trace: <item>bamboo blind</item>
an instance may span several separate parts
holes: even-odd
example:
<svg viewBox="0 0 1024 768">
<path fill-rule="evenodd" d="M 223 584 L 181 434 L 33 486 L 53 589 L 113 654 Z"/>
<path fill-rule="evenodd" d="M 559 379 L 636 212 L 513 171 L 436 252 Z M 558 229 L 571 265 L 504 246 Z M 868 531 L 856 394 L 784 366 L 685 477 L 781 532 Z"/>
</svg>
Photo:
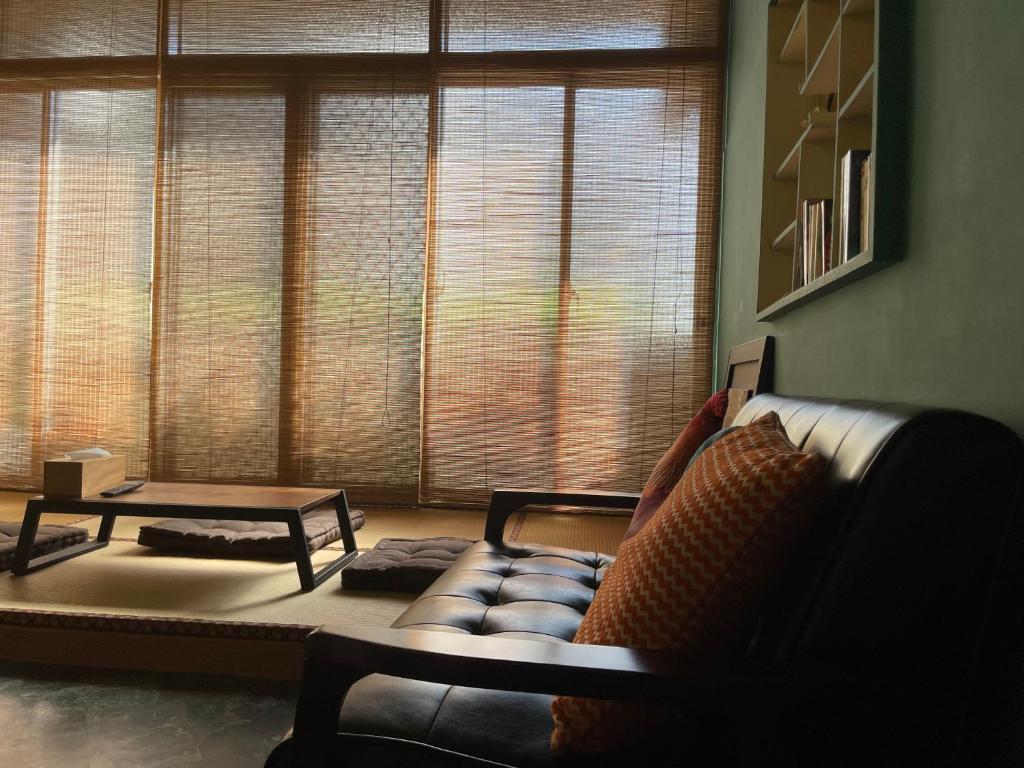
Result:
<svg viewBox="0 0 1024 768">
<path fill-rule="evenodd" d="M 31 487 L 40 484 L 43 457 L 85 445 L 101 444 L 130 456 L 129 472 L 143 475 L 148 469 L 149 288 L 152 258 L 152 204 L 155 91 L 151 79 L 124 74 L 117 63 L 123 57 L 152 54 L 157 23 L 155 1 L 55 0 L 44 5 L 13 0 L 0 1 L 0 487 Z M 84 76 L 46 77 L 46 61 L 97 56 L 110 62 Z"/>
<path fill-rule="evenodd" d="M 428 45 L 429 0 L 215 0 L 170 0 L 169 52 L 176 54 L 237 54 L 426 52 Z"/>
<path fill-rule="evenodd" d="M 40 3 L 29 0 L 0 0 L 0 59 L 68 58 L 77 57 L 114 57 L 147 55 L 154 53 L 157 25 L 157 0 L 46 0 Z"/>
<path fill-rule="evenodd" d="M 446 50 L 457 51 L 623 49 L 647 49 L 701 47 L 714 47 L 718 42 L 721 9 L 718 3 L 699 0 L 634 0 L 630 3 L 619 0 L 492 0 L 448 0 L 446 26 Z"/>
<path fill-rule="evenodd" d="M 680 428 L 705 399 L 710 384 L 714 243 L 713 214 L 718 160 L 706 149 L 718 146 L 717 121 L 703 118 L 718 111 L 717 72 L 712 68 L 688 67 L 654 71 L 563 73 L 530 73 L 530 85 L 508 84 L 518 78 L 461 75 L 441 83 L 434 272 L 425 330 L 428 350 L 424 400 L 423 495 L 428 500 L 480 501 L 494 487 L 527 483 L 537 487 L 595 487 L 638 488 Z"/>
<path fill-rule="evenodd" d="M 639 488 L 656 459 L 707 396 L 710 380 L 724 25 L 718 0 L 642 0 L 632 4 L 518 0 L 148 0 L 56 0 L 42 9 L 30 0 L 0 0 L 0 391 L 0 486 L 36 487 L 44 455 L 96 443 L 131 455 L 130 474 L 158 479 L 344 486 L 359 500 L 478 503 L 497 484 Z"/>
</svg>

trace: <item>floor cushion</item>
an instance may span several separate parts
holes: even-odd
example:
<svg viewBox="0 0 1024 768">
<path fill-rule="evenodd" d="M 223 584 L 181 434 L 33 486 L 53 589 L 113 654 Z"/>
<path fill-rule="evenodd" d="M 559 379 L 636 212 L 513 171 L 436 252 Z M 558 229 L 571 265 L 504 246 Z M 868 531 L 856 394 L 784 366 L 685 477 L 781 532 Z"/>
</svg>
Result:
<svg viewBox="0 0 1024 768">
<path fill-rule="evenodd" d="M 439 576 L 443 574 L 459 555 L 476 542 L 467 539 L 444 537 L 423 539 L 383 539 L 370 551 L 362 555 L 342 571 L 342 586 L 347 589 L 380 590 L 420 593 L 427 589 Z"/>
<path fill-rule="evenodd" d="M 69 547 L 86 541 L 89 535 L 86 529 L 60 525 L 42 525 L 38 527 L 31 554 L 33 558 Z M 0 522 L 0 571 L 6 570 L 12 567 L 14 562 L 18 539 L 21 529 L 21 523 L 15 522 Z"/>
<path fill-rule="evenodd" d="M 171 519 L 141 526 L 138 539 L 139 545 L 186 554 L 198 554 L 222 557 L 257 558 L 279 558 L 290 559 L 294 556 L 287 523 L 226 520 Z M 309 551 L 313 552 L 340 539 L 340 530 L 335 510 L 326 508 L 304 515 L 303 522 Z M 350 520 L 354 531 L 363 527 L 365 516 L 362 510 L 350 510 Z"/>
</svg>

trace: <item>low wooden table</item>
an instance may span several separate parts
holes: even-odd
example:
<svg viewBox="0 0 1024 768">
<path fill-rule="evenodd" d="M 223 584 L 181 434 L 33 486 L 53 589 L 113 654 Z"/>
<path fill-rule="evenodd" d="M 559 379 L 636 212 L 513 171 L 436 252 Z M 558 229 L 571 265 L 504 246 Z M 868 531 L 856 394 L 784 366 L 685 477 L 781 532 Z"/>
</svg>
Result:
<svg viewBox="0 0 1024 768">
<path fill-rule="evenodd" d="M 340 489 L 297 488 L 153 482 L 122 496 L 107 498 L 98 495 L 79 499 L 56 499 L 39 496 L 28 500 L 19 537 L 13 569 L 15 575 L 20 576 L 107 546 L 117 515 L 187 519 L 220 519 L 288 523 L 302 591 L 311 591 L 358 555 L 345 491 Z M 32 559 L 31 551 L 42 513 L 101 515 L 102 519 L 97 537 L 93 540 Z M 343 555 L 314 573 L 303 526 L 303 515 L 333 500 L 345 550 Z"/>
</svg>

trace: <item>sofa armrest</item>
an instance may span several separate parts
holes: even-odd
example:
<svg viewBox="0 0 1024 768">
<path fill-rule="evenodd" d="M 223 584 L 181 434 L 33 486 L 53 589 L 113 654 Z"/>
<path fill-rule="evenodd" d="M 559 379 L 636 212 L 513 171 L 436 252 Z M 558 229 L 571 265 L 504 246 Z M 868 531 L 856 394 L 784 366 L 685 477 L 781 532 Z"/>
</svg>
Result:
<svg viewBox="0 0 1024 768">
<path fill-rule="evenodd" d="M 640 498 L 640 493 L 604 491 L 580 490 L 571 489 L 559 491 L 539 489 L 496 489 L 492 492 L 485 530 L 485 539 L 492 543 L 502 543 L 505 525 L 509 517 L 518 510 L 531 505 L 560 505 L 584 507 L 599 507 L 631 510 L 635 509 Z"/>
<path fill-rule="evenodd" d="M 568 695 L 669 705 L 678 709 L 736 717 L 767 707 L 788 695 L 793 681 L 780 670 L 755 668 L 745 661 L 693 663 L 672 652 L 636 650 L 627 648 L 464 635 L 432 631 L 329 625 L 316 630 L 306 640 L 304 669 L 292 737 L 293 765 L 327 766 L 336 739 L 341 706 L 350 687 L 361 678 L 376 673 L 425 681 L 497 690 Z"/>
<path fill-rule="evenodd" d="M 319 628 L 306 640 L 306 659 L 368 673 L 374 672 L 419 680 L 490 689 L 614 699 L 684 706 L 688 700 L 702 711 L 715 708 L 716 702 L 730 710 L 770 689 L 776 693 L 784 678 L 756 672 L 748 663 L 731 660 L 727 666 L 717 662 L 696 663 L 682 660 L 676 652 L 638 650 L 629 648 L 455 634 L 445 632 L 338 625 Z"/>
</svg>

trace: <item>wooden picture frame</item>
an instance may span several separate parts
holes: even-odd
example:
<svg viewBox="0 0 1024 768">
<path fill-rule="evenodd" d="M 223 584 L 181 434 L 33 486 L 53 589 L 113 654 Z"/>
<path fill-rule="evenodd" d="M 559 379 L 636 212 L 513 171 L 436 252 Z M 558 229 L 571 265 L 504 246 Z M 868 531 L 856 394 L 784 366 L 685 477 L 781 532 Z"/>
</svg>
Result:
<svg viewBox="0 0 1024 768">
<path fill-rule="evenodd" d="M 723 427 L 730 426 L 738 413 L 749 399 L 754 395 L 771 390 L 774 356 L 774 337 L 766 336 L 731 348 L 729 355 L 725 383 L 725 388 L 728 394 L 728 406 L 723 422 Z"/>
</svg>

